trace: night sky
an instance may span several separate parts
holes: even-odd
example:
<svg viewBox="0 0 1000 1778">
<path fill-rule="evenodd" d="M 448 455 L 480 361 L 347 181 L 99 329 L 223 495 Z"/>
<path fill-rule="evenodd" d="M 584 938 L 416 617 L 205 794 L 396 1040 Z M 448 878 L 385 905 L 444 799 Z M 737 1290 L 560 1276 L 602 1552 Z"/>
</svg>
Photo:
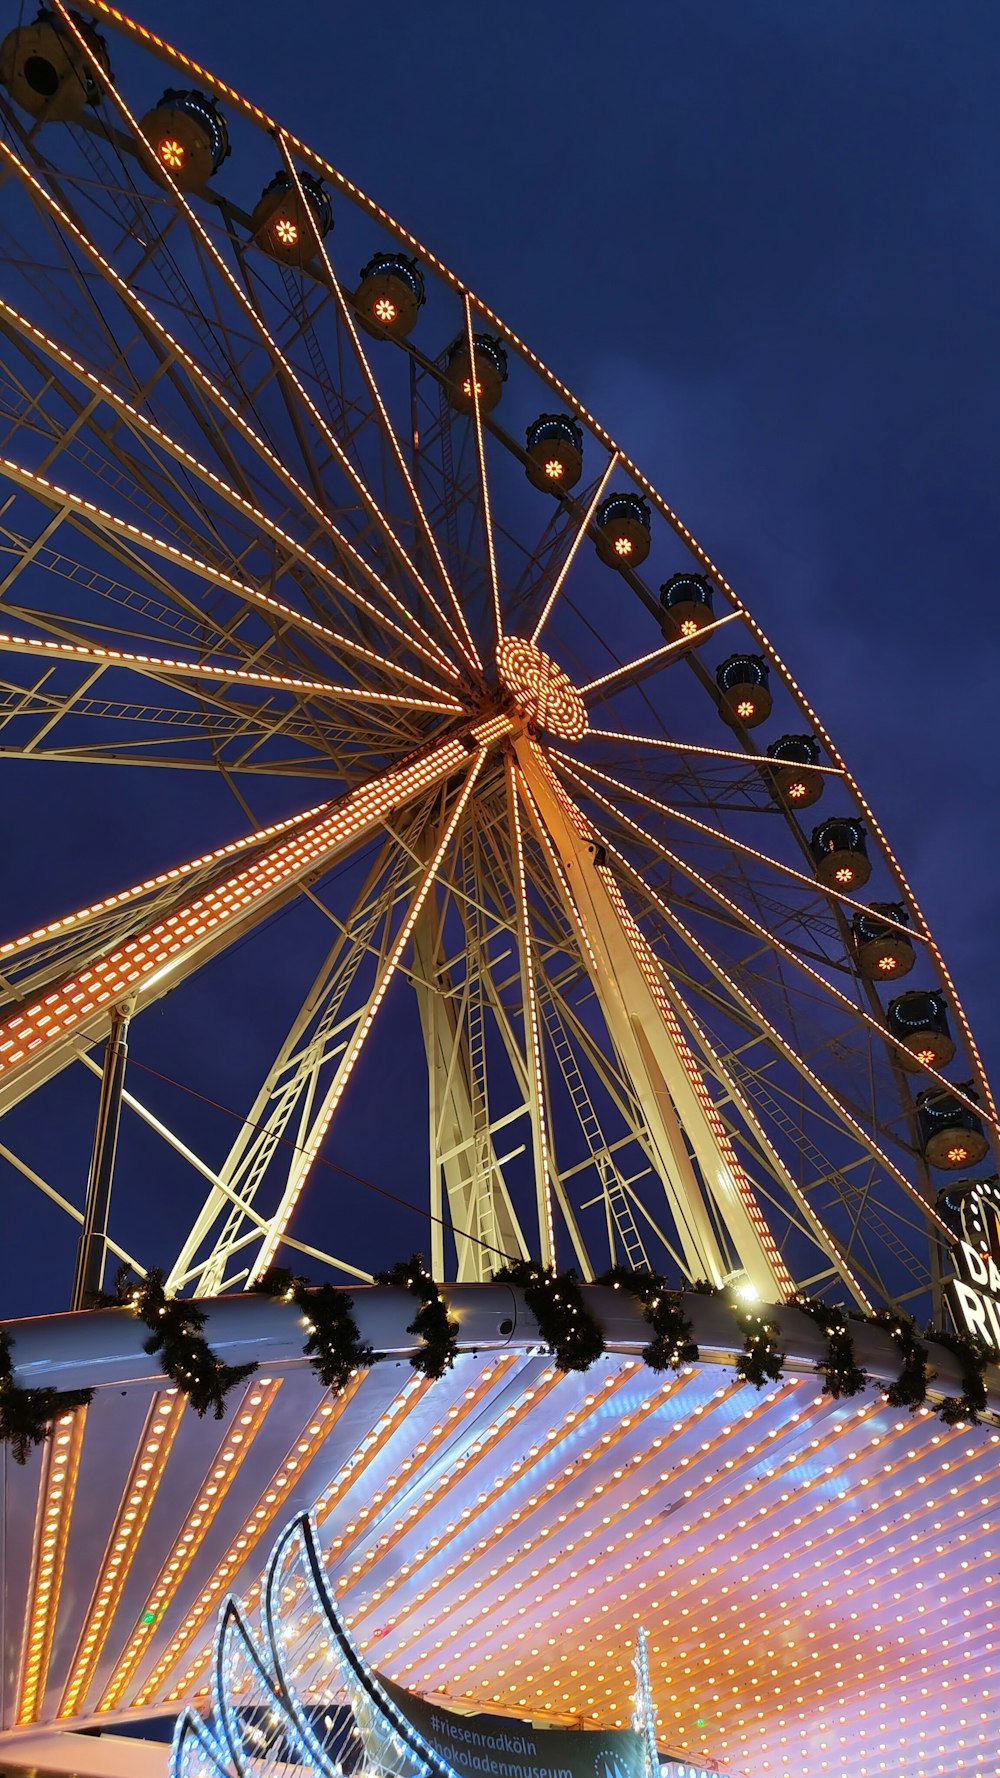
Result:
<svg viewBox="0 0 1000 1778">
<path fill-rule="evenodd" d="M 995 512 L 996 323 L 999 12 L 995 5 L 847 0 L 832 7 L 801 0 L 667 0 L 618 10 L 576 0 L 483 9 L 436 0 L 431 6 L 290 7 L 133 3 L 132 10 L 327 155 L 457 271 L 542 357 L 627 449 L 723 568 L 817 707 L 880 816 L 950 963 L 990 1069 L 1000 1055 L 992 944 L 997 922 Z M 39 857 L 36 837 L 21 831 L 33 797 L 94 809 L 100 796 L 125 796 L 116 833 L 134 840 L 135 857 L 85 822 L 72 832 L 39 915 L 63 910 L 164 864 L 158 821 L 137 788 L 41 785 L 40 773 L 72 775 L 74 767 L 12 767 L 5 934 L 33 922 Z M 16 1308 L 59 1306 L 66 1294 L 61 1282 L 15 1289 Z M 179 857 L 214 840 L 205 804 Z M 22 1185 L 12 1213 L 19 1222 L 35 1205 Z M 240 830 L 230 803 L 225 836 Z"/>
</svg>

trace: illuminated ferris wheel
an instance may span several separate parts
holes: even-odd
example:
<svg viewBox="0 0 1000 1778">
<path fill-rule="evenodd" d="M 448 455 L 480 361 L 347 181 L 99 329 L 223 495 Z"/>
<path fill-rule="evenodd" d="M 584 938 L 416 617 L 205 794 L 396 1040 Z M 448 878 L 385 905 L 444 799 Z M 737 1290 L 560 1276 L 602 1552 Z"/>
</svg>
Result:
<svg viewBox="0 0 1000 1778">
<path fill-rule="evenodd" d="M 84 1256 L 100 1249 L 117 1119 L 158 1144 L 178 1207 L 173 1255 L 135 1250 L 119 1226 L 136 1182 L 116 1181 L 109 1246 L 140 1266 L 172 1260 L 171 1289 L 204 1295 L 251 1284 L 269 1264 L 310 1254 L 343 1278 L 368 1278 L 386 1256 L 377 1220 L 342 1217 L 339 1124 L 366 1074 L 392 1105 L 394 1080 L 418 1061 L 427 1074 L 427 1142 L 399 1133 L 438 1278 L 482 1279 L 526 1255 L 594 1277 L 615 1262 L 780 1301 L 796 1287 L 860 1306 L 932 1311 L 946 1227 L 938 1199 L 948 1183 L 986 1172 L 996 1113 L 963 1012 L 931 933 L 858 785 L 754 619 L 665 501 L 587 411 L 489 309 L 346 177 L 214 77 L 106 5 L 72 14 L 57 0 L 2 45 L 3 282 L 1 751 L 7 757 L 104 767 L 108 841 L 120 887 L 3 945 L 0 1078 L 5 1168 L 79 1224 L 85 1212 L 46 1177 L 38 1133 L 95 1111 L 78 1082 L 101 1083 Z M 217 968 L 238 951 L 243 978 L 262 983 L 253 1024 L 270 1062 L 245 1080 L 235 1138 L 206 1153 L 184 1119 L 152 1111 L 124 1053 L 143 1058 L 148 1009 L 172 1009 L 172 1078 L 212 1097 Z M 178 811 L 218 786 L 225 831 L 137 880 L 114 844 L 116 793 L 140 772 L 151 804 Z M 293 909 L 312 953 L 309 982 L 279 994 Z M 301 1241 L 302 1212 L 327 1203 L 325 1245 Z"/>
</svg>

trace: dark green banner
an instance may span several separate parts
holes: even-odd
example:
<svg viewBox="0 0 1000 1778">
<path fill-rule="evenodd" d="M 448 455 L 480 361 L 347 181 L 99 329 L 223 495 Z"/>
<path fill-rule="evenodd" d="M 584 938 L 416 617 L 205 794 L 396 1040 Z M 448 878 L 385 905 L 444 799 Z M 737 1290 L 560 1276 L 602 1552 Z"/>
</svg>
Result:
<svg viewBox="0 0 1000 1778">
<path fill-rule="evenodd" d="M 513 1719 L 485 1714 L 465 1716 L 411 1695 L 380 1676 L 380 1681 L 403 1714 L 461 1778 L 644 1778 L 644 1757 L 641 1737 L 631 1730 L 599 1730 L 537 1729 Z"/>
</svg>

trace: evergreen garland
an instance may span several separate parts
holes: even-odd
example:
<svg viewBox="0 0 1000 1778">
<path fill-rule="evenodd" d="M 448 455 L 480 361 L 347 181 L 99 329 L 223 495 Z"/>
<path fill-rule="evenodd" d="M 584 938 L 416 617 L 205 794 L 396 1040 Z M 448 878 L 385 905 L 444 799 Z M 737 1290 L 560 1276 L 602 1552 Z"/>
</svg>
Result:
<svg viewBox="0 0 1000 1778">
<path fill-rule="evenodd" d="M 891 1335 L 903 1360 L 897 1380 L 886 1386 L 884 1392 L 887 1403 L 895 1407 L 905 1407 L 912 1412 L 922 1405 L 926 1397 L 930 1372 L 927 1348 L 918 1337 L 916 1325 L 909 1316 L 889 1310 L 884 1310 L 863 1318 L 870 1324 L 881 1327 Z"/>
<path fill-rule="evenodd" d="M 52 1388 L 22 1388 L 14 1382 L 11 1348 L 12 1342 L 4 1329 L 0 1328 L 0 1442 L 10 1444 L 14 1460 L 22 1466 L 26 1463 L 30 1449 L 43 1444 L 52 1432 L 56 1421 L 65 1414 L 88 1404 L 93 1397 L 93 1390 L 58 1391 Z"/>
<path fill-rule="evenodd" d="M 353 1313 L 354 1303 L 349 1293 L 326 1282 L 315 1288 L 304 1278 L 285 1268 L 272 1267 L 261 1278 L 254 1287 L 263 1294 L 293 1302 L 305 1317 L 308 1333 L 304 1348 L 314 1370 L 326 1387 L 341 1392 L 356 1371 L 371 1364 L 375 1356 L 370 1345 L 362 1341 Z"/>
<path fill-rule="evenodd" d="M 584 1303 L 577 1274 L 573 1269 L 560 1273 L 531 1261 L 519 1260 L 493 1273 L 493 1281 L 508 1283 L 522 1290 L 529 1308 L 536 1317 L 543 1340 L 553 1355 L 558 1370 L 565 1372 L 585 1372 L 606 1350 L 603 1334 Z"/>
<path fill-rule="evenodd" d="M 777 1325 L 752 1309 L 736 1309 L 736 1319 L 744 1334 L 744 1349 L 736 1361 L 736 1372 L 741 1380 L 750 1383 L 759 1390 L 765 1388 L 767 1381 L 779 1381 L 782 1377 L 785 1354 L 778 1349 L 777 1341 L 781 1334 Z"/>
<path fill-rule="evenodd" d="M 793 1305 L 811 1318 L 827 1337 L 827 1354 L 825 1359 L 816 1365 L 816 1371 L 823 1378 L 826 1391 L 836 1398 L 853 1396 L 861 1392 L 869 1380 L 864 1370 L 856 1364 L 853 1341 L 847 1317 L 842 1308 L 796 1294 L 791 1300 Z"/>
<path fill-rule="evenodd" d="M 692 1326 L 684 1312 L 682 1296 L 679 1292 L 669 1289 L 661 1275 L 638 1273 L 621 1266 L 615 1266 L 601 1276 L 599 1283 L 627 1291 L 642 1304 L 645 1319 L 653 1331 L 653 1338 L 643 1349 L 641 1356 L 648 1367 L 657 1371 L 669 1369 L 677 1371 L 684 1365 L 695 1363 L 699 1357 L 699 1349 L 693 1338 Z"/>
<path fill-rule="evenodd" d="M 978 1424 L 980 1414 L 987 1406 L 988 1395 L 985 1374 L 988 1357 L 987 1350 L 978 1342 L 965 1335 L 935 1328 L 928 1330 L 928 1338 L 949 1351 L 960 1361 L 963 1385 L 961 1396 L 947 1396 L 937 1406 L 937 1414 L 946 1425 L 953 1425 L 963 1422 Z"/>
<path fill-rule="evenodd" d="M 118 1274 L 114 1295 L 98 1294 L 96 1306 L 126 1306 L 151 1329 L 143 1350 L 159 1355 L 163 1371 L 189 1399 L 197 1414 L 222 1418 L 227 1391 L 257 1370 L 256 1362 L 232 1367 L 219 1361 L 204 1338 L 205 1312 L 188 1300 L 167 1299 L 160 1269 L 137 1281 L 125 1265 Z M 884 1310 L 850 1318 L 882 1329 L 891 1336 L 902 1360 L 897 1378 L 881 1388 L 888 1405 L 916 1410 L 924 1401 L 934 1371 L 925 1341 L 941 1345 L 958 1359 L 962 1370 L 962 1394 L 943 1398 L 936 1410 L 945 1424 L 977 1423 L 988 1405 L 987 1370 L 991 1356 L 980 1342 L 946 1329 L 929 1328 L 922 1337 L 907 1315 Z M 308 1336 L 303 1349 L 324 1386 L 342 1391 L 353 1373 L 379 1358 L 360 1335 L 351 1294 L 328 1283 L 315 1287 L 285 1268 L 272 1268 L 255 1286 L 262 1293 L 294 1302 L 306 1319 Z M 521 1259 L 493 1273 L 494 1280 L 521 1288 L 559 1371 L 587 1371 L 606 1349 L 603 1333 L 586 1306 L 576 1271 L 561 1272 Z M 598 1282 L 628 1292 L 640 1303 L 652 1336 L 642 1351 L 643 1362 L 653 1371 L 676 1370 L 700 1358 L 681 1292 L 669 1287 L 662 1276 L 613 1266 Z M 14 1384 L 10 1336 L 0 1327 L 0 1442 L 10 1443 L 15 1460 L 23 1465 L 31 1448 L 44 1442 L 61 1416 L 91 1401 L 93 1390 L 24 1389 Z M 378 1275 L 377 1282 L 407 1289 L 420 1305 L 407 1330 L 421 1340 L 421 1350 L 409 1358 L 414 1371 L 437 1379 L 455 1364 L 458 1329 L 419 1253 Z M 722 1289 L 701 1278 L 684 1286 L 689 1291 L 727 1299 L 743 1335 L 743 1350 L 735 1362 L 738 1377 L 759 1389 L 782 1378 L 785 1355 L 779 1348 L 780 1330 L 762 1307 L 739 1305 Z M 870 1380 L 857 1363 L 847 1314 L 840 1308 L 796 1294 L 790 1304 L 811 1317 L 827 1336 L 827 1356 L 815 1367 L 833 1398 L 858 1394 Z"/>
<path fill-rule="evenodd" d="M 414 1370 L 432 1379 L 438 1378 L 453 1366 L 457 1351 L 458 1322 L 450 1319 L 437 1285 L 428 1272 L 422 1255 L 414 1254 L 408 1262 L 398 1262 L 391 1270 L 377 1274 L 377 1282 L 405 1288 L 417 1298 L 421 1305 L 406 1331 L 418 1336 L 423 1342 L 422 1350 L 411 1356 L 410 1363 Z"/>
<path fill-rule="evenodd" d="M 163 1373 L 184 1393 L 200 1418 L 212 1409 L 216 1420 L 223 1418 L 228 1390 L 258 1370 L 255 1362 L 230 1367 L 217 1358 L 202 1333 L 207 1315 L 190 1300 L 167 1297 L 164 1290 L 164 1272 L 158 1268 L 151 1269 L 142 1280 L 131 1281 L 127 1265 L 118 1272 L 114 1297 L 100 1297 L 102 1305 L 126 1306 L 152 1330 L 142 1347 L 150 1355 L 158 1354 Z"/>
</svg>

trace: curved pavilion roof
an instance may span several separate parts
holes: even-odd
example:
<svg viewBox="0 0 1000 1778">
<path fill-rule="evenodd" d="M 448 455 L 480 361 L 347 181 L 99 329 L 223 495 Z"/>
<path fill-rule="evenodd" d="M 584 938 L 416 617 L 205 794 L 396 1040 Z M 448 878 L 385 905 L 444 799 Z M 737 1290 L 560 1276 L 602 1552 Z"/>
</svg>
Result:
<svg viewBox="0 0 1000 1778">
<path fill-rule="evenodd" d="M 126 1310 L 51 1317 L 12 1326 L 19 1383 L 97 1389 L 91 1407 L 70 1418 L 22 1470 L 4 1455 L 7 1524 L 2 1603 L 10 1648 L 2 1679 L 2 1726 L 84 1726 L 172 1713 L 203 1698 L 217 1610 L 228 1591 L 242 1594 L 252 1612 L 272 1538 L 295 1512 L 312 1507 L 338 1599 L 358 1645 L 389 1679 L 447 1703 L 557 1722 L 627 1724 L 632 1702 L 631 1641 L 646 1626 L 660 1749 L 738 1777 L 940 1778 L 995 1771 L 1000 1389 L 995 1374 L 989 1425 L 947 1428 L 928 1405 L 914 1414 L 887 1406 L 877 1383 L 898 1373 L 896 1349 L 880 1329 L 858 1328 L 855 1348 L 874 1382 L 860 1397 L 837 1401 L 821 1391 L 814 1367 L 823 1347 L 814 1323 L 794 1309 L 777 1310 L 788 1358 L 782 1381 L 759 1392 L 734 1377 L 732 1315 L 712 1298 L 688 1299 L 702 1358 L 680 1374 L 651 1372 L 638 1357 L 649 1330 L 620 1293 L 587 1289 L 610 1349 L 586 1375 L 558 1375 L 517 1292 L 491 1285 L 446 1287 L 463 1350 L 452 1372 L 432 1383 L 410 1369 L 412 1298 L 379 1286 L 353 1292 L 362 1334 L 385 1356 L 337 1398 L 323 1389 L 301 1354 L 301 1315 L 292 1305 L 247 1295 L 211 1303 L 206 1337 L 228 1363 L 257 1358 L 260 1371 L 231 1395 L 222 1422 L 196 1420 L 142 1350 L 143 1329 Z M 959 1382 L 943 1353 L 936 1390 L 951 1394 Z"/>
</svg>

